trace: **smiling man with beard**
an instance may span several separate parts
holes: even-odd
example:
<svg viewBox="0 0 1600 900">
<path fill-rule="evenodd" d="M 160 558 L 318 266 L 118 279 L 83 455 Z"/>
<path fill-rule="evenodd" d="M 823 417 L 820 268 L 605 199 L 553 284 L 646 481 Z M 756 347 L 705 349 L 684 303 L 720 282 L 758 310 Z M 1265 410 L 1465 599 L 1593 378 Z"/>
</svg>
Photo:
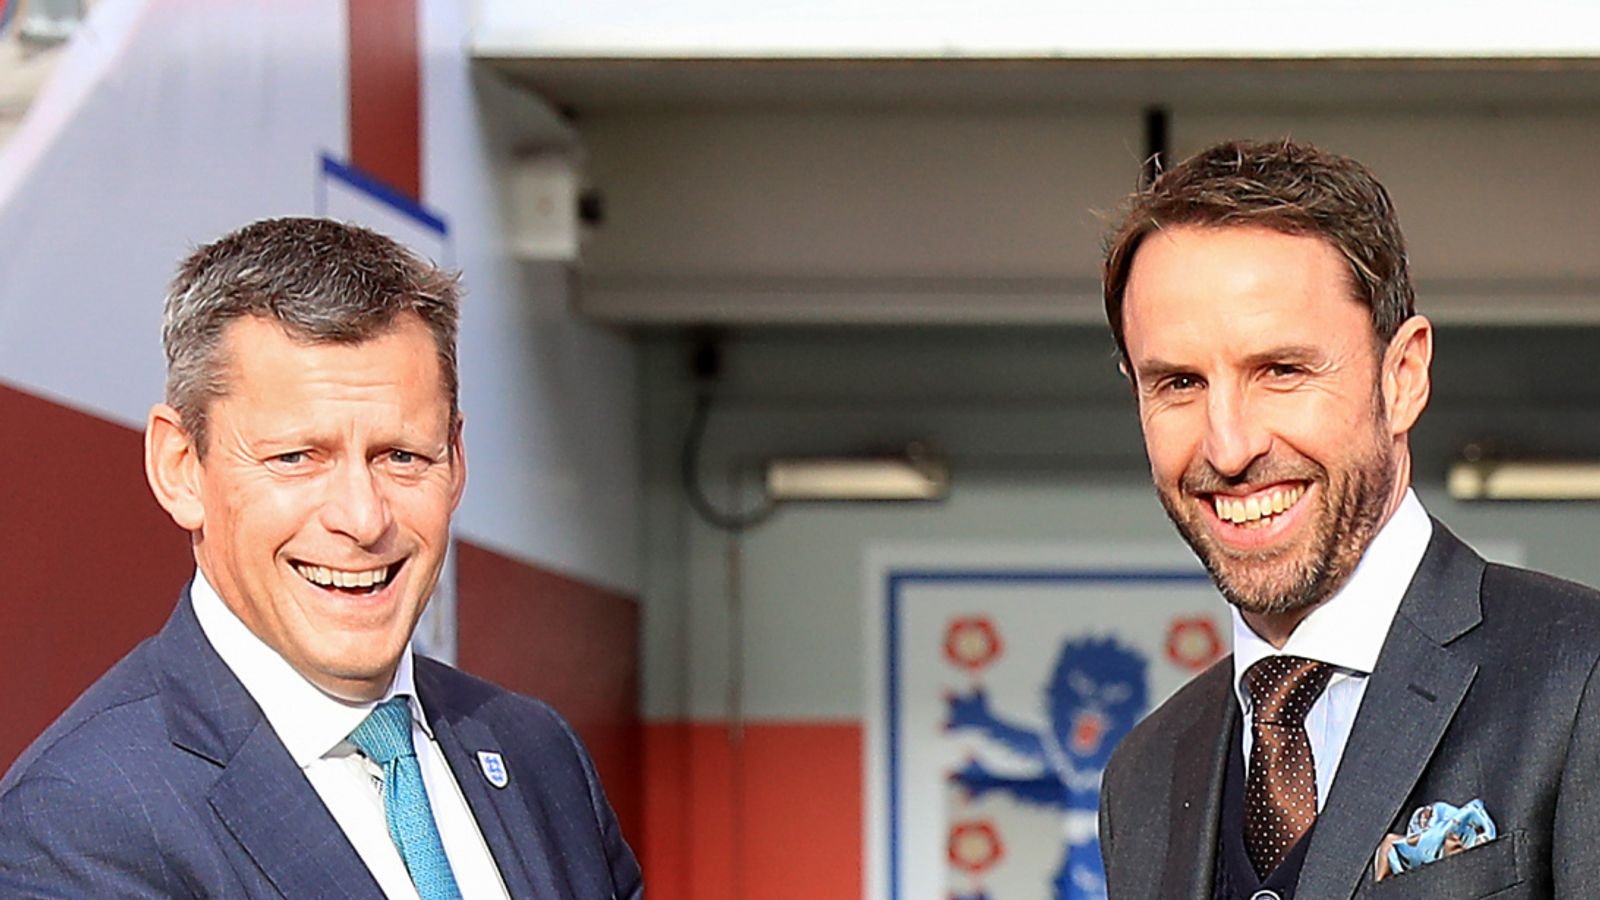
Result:
<svg viewBox="0 0 1600 900">
<path fill-rule="evenodd" d="M 1221 144 L 1200 152 L 1138 193 L 1110 243 L 1103 276 L 1107 314 L 1133 388 L 1155 485 L 1165 510 L 1234 609 L 1234 653 L 1191 682 L 1147 718 L 1120 745 L 1106 771 L 1101 795 L 1101 840 L 1111 898 L 1300 898 L 1600 896 L 1600 684 L 1600 594 L 1582 586 L 1485 561 L 1427 514 L 1412 491 L 1408 435 L 1429 400 L 1433 330 L 1415 308 L 1403 241 L 1388 193 L 1359 162 L 1284 141 Z M 1388 851 L 1421 809 L 1436 817 L 1476 799 L 1497 827 L 1465 841 L 1454 836 L 1432 860 L 1392 871 Z"/>
</svg>

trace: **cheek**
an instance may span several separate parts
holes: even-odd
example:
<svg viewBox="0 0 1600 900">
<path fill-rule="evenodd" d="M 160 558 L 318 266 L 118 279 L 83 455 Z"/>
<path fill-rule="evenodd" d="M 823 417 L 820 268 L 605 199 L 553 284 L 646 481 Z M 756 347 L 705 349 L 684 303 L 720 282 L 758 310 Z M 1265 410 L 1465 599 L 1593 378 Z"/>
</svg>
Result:
<svg viewBox="0 0 1600 900">
<path fill-rule="evenodd" d="M 214 509 L 208 511 L 208 523 L 214 536 L 222 537 L 234 554 L 273 555 L 294 537 L 315 514 L 315 506 L 303 490 L 284 489 L 261 491 L 235 486 Z"/>
<path fill-rule="evenodd" d="M 1323 395 L 1297 403 L 1285 403 L 1275 413 L 1276 431 L 1285 442 L 1304 455 L 1316 459 L 1331 459 L 1348 455 L 1354 447 L 1364 445 L 1360 439 L 1379 425 L 1371 402 L 1354 402 L 1347 398 L 1333 395 Z"/>
<path fill-rule="evenodd" d="M 431 486 L 429 488 L 397 492 L 390 497 L 390 506 L 395 519 L 407 529 L 425 538 L 448 531 L 452 508 L 452 495 L 448 490 Z"/>
<path fill-rule="evenodd" d="M 1187 417 L 1172 410 L 1145 417 L 1142 423 L 1143 436 L 1148 458 L 1153 472 L 1160 481 L 1173 482 L 1186 470 L 1198 446 L 1197 430 L 1187 421 Z"/>
</svg>

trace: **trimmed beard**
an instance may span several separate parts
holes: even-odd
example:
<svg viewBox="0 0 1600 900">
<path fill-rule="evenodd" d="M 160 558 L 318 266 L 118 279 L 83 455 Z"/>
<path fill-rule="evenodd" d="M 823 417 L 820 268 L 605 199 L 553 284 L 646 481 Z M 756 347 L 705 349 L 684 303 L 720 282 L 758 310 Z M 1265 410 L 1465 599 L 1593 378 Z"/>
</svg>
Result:
<svg viewBox="0 0 1600 900">
<path fill-rule="evenodd" d="M 1162 489 L 1157 495 L 1177 530 L 1198 557 L 1225 599 L 1245 613 L 1273 616 L 1309 610 L 1331 597 L 1353 572 L 1379 528 L 1396 478 L 1392 450 L 1375 440 L 1371 453 L 1356 458 L 1344 476 L 1335 479 L 1324 466 L 1306 460 L 1305 471 L 1291 476 L 1320 485 L 1309 546 L 1243 553 L 1231 552 L 1214 539 L 1191 505 L 1196 494 L 1215 492 L 1224 485 L 1263 484 L 1285 479 L 1269 470 L 1280 468 L 1266 459 L 1256 460 L 1242 475 L 1226 478 L 1202 461 L 1182 477 L 1176 497 Z"/>
</svg>

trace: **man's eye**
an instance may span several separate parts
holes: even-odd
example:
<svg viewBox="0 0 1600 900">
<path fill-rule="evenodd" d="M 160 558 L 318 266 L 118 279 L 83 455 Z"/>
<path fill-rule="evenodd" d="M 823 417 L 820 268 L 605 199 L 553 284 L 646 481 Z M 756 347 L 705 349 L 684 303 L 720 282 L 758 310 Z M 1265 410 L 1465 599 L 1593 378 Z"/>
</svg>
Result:
<svg viewBox="0 0 1600 900">
<path fill-rule="evenodd" d="M 1202 384 L 1198 376 L 1182 374 L 1168 377 L 1161 386 L 1164 390 L 1183 392 L 1196 389 Z"/>
<path fill-rule="evenodd" d="M 390 451 L 388 455 L 389 461 L 396 465 L 411 468 L 419 467 L 431 462 L 429 458 L 415 452 L 407 450 L 396 449 Z"/>
<path fill-rule="evenodd" d="M 275 462 L 285 465 L 297 465 L 303 462 L 307 459 L 307 454 L 303 451 L 292 451 L 279 454 L 273 458 Z"/>
</svg>

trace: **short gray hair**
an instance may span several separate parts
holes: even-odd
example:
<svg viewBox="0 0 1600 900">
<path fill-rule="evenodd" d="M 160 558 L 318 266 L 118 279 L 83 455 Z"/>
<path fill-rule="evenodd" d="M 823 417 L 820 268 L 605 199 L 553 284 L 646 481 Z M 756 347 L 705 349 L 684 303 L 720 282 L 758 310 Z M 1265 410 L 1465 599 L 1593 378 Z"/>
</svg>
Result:
<svg viewBox="0 0 1600 900">
<path fill-rule="evenodd" d="M 459 299 L 458 274 L 438 268 L 389 238 L 358 226 L 321 218 L 291 217 L 257 221 L 196 250 L 181 263 L 164 302 L 163 341 L 167 362 L 166 397 L 203 456 L 207 445 L 207 418 L 211 401 L 226 394 L 225 361 L 219 351 L 227 325 L 250 315 L 276 321 L 294 338 L 315 343 L 358 344 L 386 333 L 407 312 L 417 315 L 433 335 L 449 402 L 453 433 L 458 414 L 456 347 Z"/>
</svg>

